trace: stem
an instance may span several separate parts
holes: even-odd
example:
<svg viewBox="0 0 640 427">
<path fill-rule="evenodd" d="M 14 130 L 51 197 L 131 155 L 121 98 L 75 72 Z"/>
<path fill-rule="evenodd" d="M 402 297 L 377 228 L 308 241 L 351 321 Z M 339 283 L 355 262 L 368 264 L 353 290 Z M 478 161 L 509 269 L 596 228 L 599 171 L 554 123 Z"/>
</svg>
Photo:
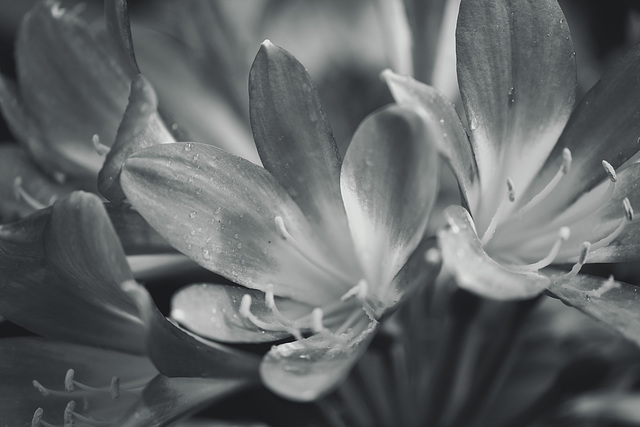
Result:
<svg viewBox="0 0 640 427">
<path fill-rule="evenodd" d="M 496 345 L 489 347 L 488 353 L 485 358 L 476 381 L 472 387 L 466 401 L 449 427 L 465 427 L 471 425 L 476 419 L 484 407 L 486 402 L 491 394 L 491 389 L 499 375 L 501 369 L 514 346 L 518 333 L 525 322 L 528 315 L 536 305 L 540 298 L 540 296 L 532 299 L 515 303 L 515 308 L 510 322 L 503 322 L 507 325 Z"/>
<path fill-rule="evenodd" d="M 462 289 L 457 289 L 450 299 L 450 311 L 453 322 L 449 325 L 438 361 L 434 365 L 434 376 L 431 382 L 426 416 L 422 425 L 426 427 L 438 425 L 446 407 L 453 385 L 463 346 L 469 327 L 477 312 L 481 302 L 479 298 Z"/>
</svg>

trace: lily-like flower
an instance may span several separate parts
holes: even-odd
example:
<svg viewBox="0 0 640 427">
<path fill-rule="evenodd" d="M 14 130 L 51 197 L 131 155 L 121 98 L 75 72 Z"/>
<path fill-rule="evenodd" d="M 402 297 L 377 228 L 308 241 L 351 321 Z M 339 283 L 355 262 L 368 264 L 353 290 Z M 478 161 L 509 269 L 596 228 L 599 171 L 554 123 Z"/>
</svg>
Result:
<svg viewBox="0 0 640 427">
<path fill-rule="evenodd" d="M 430 244 L 423 236 L 436 190 L 436 154 L 417 114 L 396 106 L 378 111 L 365 120 L 356 132 L 342 163 L 329 127 L 305 68 L 291 55 L 266 40 L 257 54 L 249 77 L 250 113 L 254 136 L 264 168 L 212 146 L 195 143 L 159 144 L 135 153 L 125 161 L 119 180 L 129 201 L 152 226 L 175 247 L 201 265 L 243 286 L 203 284 L 187 288 L 174 296 L 172 317 L 202 337 L 229 342 L 269 342 L 293 336 L 295 341 L 273 346 L 261 363 L 261 376 L 267 387 L 292 400 L 311 400 L 338 384 L 367 345 L 381 317 L 393 309 L 407 291 L 433 277 L 440 263 L 425 255 Z"/>
<path fill-rule="evenodd" d="M 34 427 L 68 424 L 74 419 L 77 425 L 140 426 L 163 426 L 218 398 L 257 380 L 258 361 L 255 357 L 212 343 L 204 343 L 172 324 L 162 316 L 142 287 L 134 282 L 123 251 L 101 201 L 89 193 L 74 193 L 19 222 L 0 226 L 0 312 L 6 319 L 45 338 L 0 339 L 0 373 L 3 379 L 0 389 L 0 422 L 4 425 L 30 425 Z"/>
<path fill-rule="evenodd" d="M 584 263 L 591 262 L 616 262 L 637 259 L 640 229 L 632 208 L 640 206 L 640 192 L 637 187 L 640 165 L 635 163 L 639 157 L 640 113 L 636 104 L 640 87 L 635 76 L 640 58 L 640 46 L 627 53 L 575 107 L 575 55 L 568 26 L 557 1 L 502 0 L 497 2 L 481 0 L 462 0 L 457 29 L 458 78 L 468 125 L 467 133 L 451 105 L 433 88 L 389 71 L 384 74 L 397 102 L 417 110 L 432 129 L 439 129 L 438 146 L 451 165 L 458 178 L 465 207 L 453 206 L 445 212 L 450 226 L 438 234 L 445 264 L 460 286 L 483 296 L 496 299 L 527 299 L 546 290 L 608 323 L 637 342 L 638 298 L 634 287 L 614 281 L 578 274 Z M 574 265 L 569 272 L 550 268 L 562 264 Z"/>
</svg>

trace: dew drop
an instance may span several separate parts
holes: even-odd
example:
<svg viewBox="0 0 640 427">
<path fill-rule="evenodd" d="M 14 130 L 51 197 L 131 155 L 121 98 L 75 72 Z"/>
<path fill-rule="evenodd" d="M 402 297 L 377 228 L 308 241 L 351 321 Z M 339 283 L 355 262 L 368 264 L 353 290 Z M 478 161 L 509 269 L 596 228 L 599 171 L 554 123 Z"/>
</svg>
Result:
<svg viewBox="0 0 640 427">
<path fill-rule="evenodd" d="M 215 215 L 219 215 L 221 212 L 221 207 L 218 207 L 214 212 Z"/>
<path fill-rule="evenodd" d="M 202 255 L 203 255 L 203 259 L 208 260 L 212 257 L 211 256 L 209 250 L 205 249 L 204 248 Z"/>
<path fill-rule="evenodd" d="M 235 234 L 234 235 L 234 239 L 238 239 L 239 238 L 239 234 L 237 233 Z"/>
<path fill-rule="evenodd" d="M 241 249 L 242 247 L 242 243 L 238 243 L 237 246 L 238 249 Z"/>
<path fill-rule="evenodd" d="M 184 151 L 188 151 L 187 152 L 191 151 L 193 143 L 192 145 L 192 143 L 188 143 L 184 145 Z"/>
<path fill-rule="evenodd" d="M 178 129 L 178 125 L 177 123 L 173 123 L 171 126 L 171 129 L 174 131 Z"/>
<path fill-rule="evenodd" d="M 189 213 L 189 217 L 193 219 L 196 218 L 197 214 L 197 212 L 196 211 L 192 211 Z"/>
<path fill-rule="evenodd" d="M 514 87 L 511 87 L 508 91 L 508 97 L 509 105 L 511 105 L 515 103 L 515 92 L 516 92 Z"/>
<path fill-rule="evenodd" d="M 478 123 L 476 118 L 472 118 L 470 124 L 470 130 L 476 130 L 477 128 Z"/>
</svg>

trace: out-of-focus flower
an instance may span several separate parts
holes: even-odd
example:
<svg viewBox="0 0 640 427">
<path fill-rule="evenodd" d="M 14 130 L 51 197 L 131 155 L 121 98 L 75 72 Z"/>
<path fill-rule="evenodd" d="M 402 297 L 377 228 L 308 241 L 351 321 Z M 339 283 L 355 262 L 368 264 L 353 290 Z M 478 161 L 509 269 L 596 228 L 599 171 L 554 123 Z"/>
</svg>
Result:
<svg viewBox="0 0 640 427">
<path fill-rule="evenodd" d="M 432 129 L 439 129 L 438 146 L 458 177 L 465 207 L 454 206 L 445 211 L 450 226 L 440 232 L 439 237 L 445 264 L 460 286 L 483 296 L 498 299 L 526 299 L 549 289 L 553 294 L 608 323 L 639 343 L 636 288 L 619 282 L 577 274 L 585 262 L 613 262 L 637 259 L 639 221 L 633 217 L 633 206 L 640 205 L 640 194 L 637 184 L 640 168 L 637 164 L 640 111 L 635 104 L 640 88 L 634 76 L 640 56 L 640 47 L 630 51 L 574 108 L 575 86 L 575 59 L 569 30 L 562 12 L 555 0 L 535 2 L 523 0 L 493 3 L 480 0 L 462 1 L 457 30 L 458 77 L 468 122 L 469 137 L 450 104 L 433 88 L 389 72 L 385 76 L 398 103 L 416 108 Z M 574 264 L 569 273 L 546 268 L 557 264 Z"/>
<path fill-rule="evenodd" d="M 0 340 L 0 370 L 4 379 L 0 390 L 0 422 L 9 425 L 26 425 L 33 416 L 33 426 L 45 425 L 41 421 L 60 424 L 63 414 L 85 424 L 122 426 L 165 425 L 211 401 L 248 384 L 257 378 L 257 358 L 228 348 L 196 339 L 164 318 L 141 286 L 135 283 L 124 253 L 101 202 L 96 196 L 85 193 L 75 193 L 20 221 L 0 227 L 0 312 L 6 319 L 48 339 L 28 338 Z M 158 373 L 179 377 L 183 372 L 199 378 L 169 378 Z M 82 421 L 88 416 L 94 421 Z"/>
<path fill-rule="evenodd" d="M 437 271 L 440 264 L 424 257 L 430 242 L 423 237 L 436 188 L 436 154 L 418 116 L 408 110 L 391 106 L 369 116 L 356 131 L 343 163 L 309 77 L 302 65 L 289 53 L 265 41 L 257 54 L 249 79 L 251 123 L 264 168 L 211 146 L 194 143 L 159 144 L 135 153 L 125 161 L 119 181 L 129 201 L 157 231 L 175 247 L 201 265 L 243 286 L 198 285 L 179 292 L 174 300 L 172 317 L 203 337 L 230 342 L 267 342 L 293 336 L 295 341 L 274 346 L 261 363 L 261 376 L 267 387 L 290 399 L 305 400 L 317 398 L 341 380 L 367 345 L 381 317 L 394 308 L 404 294 L 419 283 L 427 282 Z"/>
</svg>

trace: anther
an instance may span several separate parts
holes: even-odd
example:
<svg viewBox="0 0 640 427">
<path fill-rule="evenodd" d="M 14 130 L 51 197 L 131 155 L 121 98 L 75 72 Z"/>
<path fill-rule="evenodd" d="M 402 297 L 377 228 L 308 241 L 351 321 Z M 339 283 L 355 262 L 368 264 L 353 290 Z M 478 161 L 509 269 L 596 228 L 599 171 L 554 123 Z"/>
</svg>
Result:
<svg viewBox="0 0 640 427">
<path fill-rule="evenodd" d="M 634 217 L 634 212 L 629 200 L 626 196 L 622 201 L 624 212 L 624 216 L 616 228 L 612 233 L 600 240 L 591 245 L 593 250 L 606 246 L 607 246 L 621 234 L 623 230 L 629 222 L 633 221 Z"/>
<path fill-rule="evenodd" d="M 364 279 L 360 279 L 357 284 L 348 290 L 345 294 L 341 296 L 340 300 L 344 302 L 352 298 L 352 297 L 356 297 L 358 300 L 362 301 L 366 298 L 368 291 L 368 282 Z"/>
<path fill-rule="evenodd" d="M 323 311 L 321 308 L 317 307 L 312 311 L 311 315 L 312 321 L 311 325 L 313 333 L 320 333 L 324 331 L 325 329 L 323 323 Z"/>
<path fill-rule="evenodd" d="M 110 147 L 109 147 L 105 145 L 100 142 L 100 139 L 98 134 L 94 134 L 92 137 L 92 142 L 96 151 L 98 155 L 103 156 L 107 154 L 110 150 Z"/>
<path fill-rule="evenodd" d="M 606 160 L 602 160 L 602 165 L 606 172 L 611 182 L 617 182 L 617 177 L 616 172 L 612 165 L 608 162 Z"/>
<path fill-rule="evenodd" d="M 565 276 L 573 277 L 577 275 L 583 266 L 586 262 L 587 258 L 591 248 L 591 243 L 587 241 L 582 243 L 579 257 L 577 263 L 574 264 L 572 268 Z"/>
<path fill-rule="evenodd" d="M 288 332 L 298 340 L 303 338 L 301 333 L 298 329 L 282 324 L 271 324 L 263 321 L 254 315 L 251 310 L 252 297 L 246 293 L 242 298 L 239 311 L 240 314 L 260 329 L 268 331 L 281 331 Z"/>
<path fill-rule="evenodd" d="M 37 408 L 33 415 L 31 423 L 31 427 L 40 427 L 44 411 L 40 406 L 39 408 Z"/>
<path fill-rule="evenodd" d="M 547 256 L 535 263 L 523 266 L 524 269 L 536 271 L 548 266 L 554 261 L 558 254 L 563 243 L 569 239 L 570 235 L 570 228 L 564 226 L 559 229 L 557 238 Z"/>
<path fill-rule="evenodd" d="M 74 400 L 70 401 L 69 401 L 65 408 L 63 418 L 64 423 L 64 427 L 73 427 L 74 425 L 74 413 L 76 404 Z"/>
<path fill-rule="evenodd" d="M 509 178 L 507 178 L 508 197 L 510 202 L 514 202 L 515 200 L 515 192 L 513 183 L 511 179 Z"/>
<path fill-rule="evenodd" d="M 613 289 L 621 288 L 621 284 L 615 281 L 613 275 L 610 275 L 608 279 L 599 287 L 595 289 L 585 292 L 585 296 L 590 297 L 596 298 L 600 298 L 603 294 Z"/>
<path fill-rule="evenodd" d="M 64 382 L 65 390 L 68 392 L 73 392 L 74 390 L 74 373 L 75 373 L 73 369 L 69 369 L 66 373 Z"/>
<path fill-rule="evenodd" d="M 280 216 L 276 216 L 274 220 L 282 238 L 287 241 L 291 236 L 288 232 L 285 226 L 283 218 Z"/>
<path fill-rule="evenodd" d="M 554 176 L 544 188 L 537 194 L 524 206 L 517 212 L 519 216 L 526 212 L 543 200 L 552 192 L 562 179 L 570 170 L 572 163 L 572 155 L 570 150 L 565 147 L 562 152 L 562 163 L 559 169 Z"/>
<path fill-rule="evenodd" d="M 47 397 L 51 394 L 49 390 L 42 385 L 39 381 L 35 380 L 33 380 L 32 383 L 34 387 L 35 388 L 40 392 L 43 397 Z"/>
<path fill-rule="evenodd" d="M 441 263 L 442 259 L 441 254 L 439 250 L 435 248 L 431 248 L 424 252 L 424 258 L 427 263 L 433 265 L 437 265 Z"/>
<path fill-rule="evenodd" d="M 110 391 L 111 399 L 115 401 L 119 399 L 120 393 L 120 382 L 119 377 L 115 376 L 113 376 L 111 380 L 110 387 Z"/>
<path fill-rule="evenodd" d="M 634 211 L 629 200 L 626 196 L 623 200 L 623 205 L 625 212 L 626 219 L 630 222 L 632 222 L 634 218 Z"/>
</svg>

